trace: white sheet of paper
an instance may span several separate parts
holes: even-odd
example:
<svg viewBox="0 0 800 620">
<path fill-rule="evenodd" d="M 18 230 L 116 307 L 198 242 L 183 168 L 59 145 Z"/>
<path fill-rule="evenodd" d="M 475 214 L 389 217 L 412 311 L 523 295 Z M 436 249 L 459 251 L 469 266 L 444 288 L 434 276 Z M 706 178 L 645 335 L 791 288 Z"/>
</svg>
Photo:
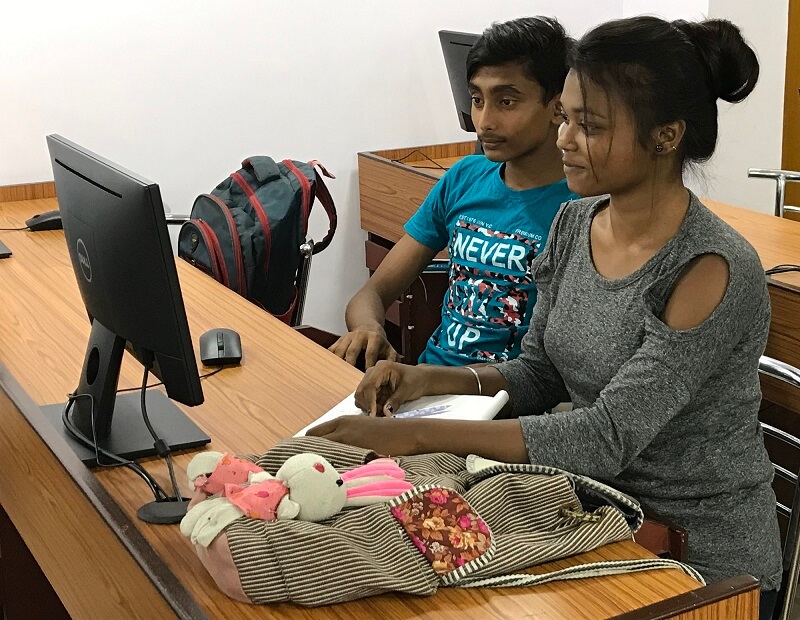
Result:
<svg viewBox="0 0 800 620">
<path fill-rule="evenodd" d="M 462 395 L 450 395 L 428 396 L 406 403 L 398 409 L 398 413 L 440 405 L 448 405 L 448 410 L 424 417 L 443 419 L 474 420 L 486 420 L 493 419 L 509 399 L 508 393 L 502 390 L 494 396 Z M 309 429 L 317 425 L 339 417 L 343 415 L 363 415 L 362 411 L 356 406 L 353 393 L 315 421 L 298 432 L 295 436 L 304 436 Z"/>
</svg>

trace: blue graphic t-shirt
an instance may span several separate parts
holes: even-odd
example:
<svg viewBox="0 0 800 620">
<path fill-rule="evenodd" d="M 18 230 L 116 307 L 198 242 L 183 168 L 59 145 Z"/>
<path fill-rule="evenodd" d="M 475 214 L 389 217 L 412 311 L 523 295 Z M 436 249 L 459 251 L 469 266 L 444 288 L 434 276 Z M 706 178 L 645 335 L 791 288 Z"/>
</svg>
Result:
<svg viewBox="0 0 800 620">
<path fill-rule="evenodd" d="M 562 180 L 547 186 L 521 191 L 509 189 L 501 178 L 502 164 L 493 162 L 481 155 L 466 157 L 455 164 L 433 188 L 419 209 L 405 225 L 406 232 L 417 241 L 438 252 L 447 247 L 450 253 L 449 286 L 442 307 L 442 321 L 429 340 L 418 362 L 443 365 L 462 365 L 480 362 L 498 362 L 514 358 L 519 354 L 521 339 L 528 329 L 531 313 L 536 300 L 536 290 L 530 272 L 531 261 L 543 248 L 553 220 L 561 204 L 576 197 Z"/>
</svg>

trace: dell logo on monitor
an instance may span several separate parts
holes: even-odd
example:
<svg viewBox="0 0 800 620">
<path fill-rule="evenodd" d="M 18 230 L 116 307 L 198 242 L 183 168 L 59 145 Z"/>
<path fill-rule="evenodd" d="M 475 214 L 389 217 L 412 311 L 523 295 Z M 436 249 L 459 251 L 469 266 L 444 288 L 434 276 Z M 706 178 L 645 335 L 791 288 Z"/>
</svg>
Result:
<svg viewBox="0 0 800 620">
<path fill-rule="evenodd" d="M 92 270 L 87 250 L 83 241 L 79 238 L 77 241 L 77 254 L 79 263 L 84 276 L 89 283 L 92 279 Z"/>
</svg>

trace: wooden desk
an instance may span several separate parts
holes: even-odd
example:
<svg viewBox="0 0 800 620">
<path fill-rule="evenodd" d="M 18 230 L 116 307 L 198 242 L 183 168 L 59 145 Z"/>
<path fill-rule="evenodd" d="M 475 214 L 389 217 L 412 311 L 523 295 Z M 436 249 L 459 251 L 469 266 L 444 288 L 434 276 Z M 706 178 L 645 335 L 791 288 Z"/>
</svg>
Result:
<svg viewBox="0 0 800 620">
<path fill-rule="evenodd" d="M 88 472 L 42 416 L 38 406 L 63 401 L 79 376 L 89 328 L 60 231 L 44 232 L 0 232 L 0 237 L 15 252 L 12 258 L 0 261 L 0 463 L 0 501 L 63 603 L 73 618 L 326 618 L 558 618 L 669 618 L 756 618 L 758 602 L 757 582 L 748 576 L 703 588 L 675 569 L 551 584 L 525 589 L 445 589 L 429 598 L 387 595 L 335 606 L 310 610 L 287 604 L 260 608 L 232 601 L 219 592 L 176 526 L 153 526 L 136 520 L 135 509 L 152 498 L 146 486 L 130 471 L 119 469 Z M 193 338 L 210 328 L 228 326 L 240 332 L 245 352 L 241 367 L 227 369 L 202 383 L 207 402 L 197 408 L 183 408 L 211 437 L 213 450 L 258 453 L 315 419 L 355 388 L 361 373 L 181 261 L 178 270 Z M 22 226 L 27 216 L 56 207 L 54 199 L 0 203 L 0 227 Z M 630 540 L 553 564 L 560 567 L 593 560 L 650 557 L 647 552 Z M 141 369 L 128 358 L 123 365 L 120 388 L 139 385 Z M 166 469 L 158 459 L 143 463 L 162 485 L 169 485 Z M 177 478 L 185 484 L 185 468 L 191 453 L 176 457 Z"/>
<path fill-rule="evenodd" d="M 372 242 L 388 248 L 404 235 L 403 226 L 419 206 L 446 169 L 461 158 L 474 152 L 474 142 L 457 143 L 358 153 L 361 224 Z M 708 207 L 747 239 L 757 251 L 765 268 L 787 263 L 800 264 L 800 223 L 706 199 L 702 200 Z M 800 272 L 775 275 L 768 280 L 773 314 L 766 354 L 800 368 Z M 800 413 L 800 391 L 771 378 L 764 378 L 761 383 L 765 399 Z M 408 320 L 413 325 L 416 318 L 412 315 Z"/>
</svg>

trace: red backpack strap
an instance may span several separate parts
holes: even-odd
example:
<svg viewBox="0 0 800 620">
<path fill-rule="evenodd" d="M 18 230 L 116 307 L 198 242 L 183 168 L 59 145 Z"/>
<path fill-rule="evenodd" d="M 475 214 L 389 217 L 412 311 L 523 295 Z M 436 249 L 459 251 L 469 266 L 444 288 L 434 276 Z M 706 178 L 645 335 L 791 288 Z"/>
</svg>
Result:
<svg viewBox="0 0 800 620">
<path fill-rule="evenodd" d="M 303 228 L 302 233 L 304 239 L 307 233 L 311 207 L 311 184 L 309 180 L 295 164 L 289 159 L 285 159 L 281 161 L 287 168 L 297 179 L 301 186 L 302 198 L 303 220 Z"/>
<path fill-rule="evenodd" d="M 320 252 L 327 248 L 331 242 L 336 231 L 337 225 L 337 216 L 336 209 L 329 191 L 323 181 L 322 176 L 317 175 L 315 195 L 326 212 L 329 220 L 329 230 L 322 240 L 314 244 L 313 254 Z M 329 178 L 336 178 L 333 174 L 329 173 L 325 167 L 317 160 L 312 160 L 308 162 L 313 168 L 318 167 L 323 175 Z"/>
<path fill-rule="evenodd" d="M 317 160 L 311 160 L 307 163 L 313 168 L 318 167 L 325 177 L 333 179 L 337 178 L 331 173 Z"/>
</svg>

